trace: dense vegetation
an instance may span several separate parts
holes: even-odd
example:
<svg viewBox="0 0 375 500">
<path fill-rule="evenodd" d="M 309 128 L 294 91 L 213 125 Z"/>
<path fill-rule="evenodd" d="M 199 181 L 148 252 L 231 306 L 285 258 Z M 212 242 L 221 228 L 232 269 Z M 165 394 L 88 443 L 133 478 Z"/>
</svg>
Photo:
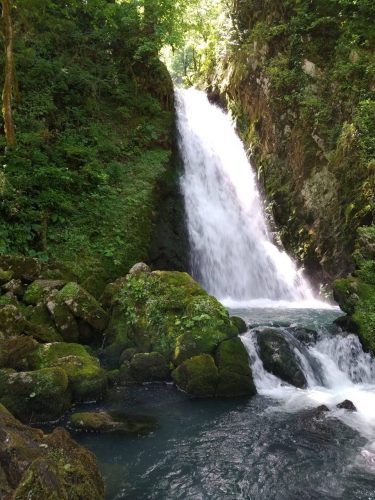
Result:
<svg viewBox="0 0 375 500">
<path fill-rule="evenodd" d="M 156 215 L 159 192 L 169 175 L 173 118 L 173 95 L 169 74 L 156 58 L 160 47 L 172 39 L 179 12 L 173 2 L 163 2 L 163 17 L 158 2 L 116 2 L 108 0 L 77 0 L 67 3 L 51 0 L 19 0 L 12 2 L 12 13 L 15 74 L 13 85 L 13 115 L 17 144 L 13 147 L 5 148 L 5 137 L 2 138 L 0 228 L 0 253 L 20 253 L 45 259 L 58 258 L 74 264 L 74 270 L 83 278 L 92 267 L 106 275 L 118 275 L 139 260 L 147 258 Z M 81 256 L 79 265 L 75 263 L 77 252 Z M 2 60 L 1 74 L 5 74 Z"/>
<path fill-rule="evenodd" d="M 285 1 L 268 0 L 264 2 L 235 0 L 211 11 L 212 19 L 203 25 L 210 31 L 208 35 L 199 30 L 195 32 L 194 54 L 186 59 L 185 80 L 195 82 L 209 90 L 232 110 L 270 204 L 269 208 L 280 230 L 283 243 L 321 282 L 353 270 L 353 253 L 357 227 L 372 224 L 374 215 L 375 141 L 375 32 L 374 25 L 375 5 L 371 0 Z M 181 52 L 171 67 L 178 68 L 182 57 Z M 184 54 L 192 52 L 190 40 Z M 195 72 L 197 60 L 202 62 Z"/>
</svg>

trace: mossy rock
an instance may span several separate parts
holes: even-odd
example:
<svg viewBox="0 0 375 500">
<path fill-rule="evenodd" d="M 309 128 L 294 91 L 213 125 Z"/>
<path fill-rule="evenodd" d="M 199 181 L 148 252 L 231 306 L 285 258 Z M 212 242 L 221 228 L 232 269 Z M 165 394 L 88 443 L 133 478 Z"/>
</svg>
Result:
<svg viewBox="0 0 375 500">
<path fill-rule="evenodd" d="M 36 305 L 39 303 L 44 302 L 46 298 L 50 295 L 53 290 L 60 290 L 66 283 L 62 280 L 36 280 L 28 286 L 23 299 L 26 304 Z"/>
<path fill-rule="evenodd" d="M 188 274 L 180 272 L 155 271 L 151 273 L 143 271 L 133 275 L 128 275 L 126 280 L 122 282 L 112 299 L 113 305 L 111 321 L 106 331 L 107 347 L 113 351 L 113 346 L 119 346 L 118 350 L 133 347 L 142 352 L 150 351 L 159 352 L 168 360 L 178 364 L 194 354 L 207 353 L 213 353 L 217 347 L 222 341 L 238 335 L 238 329 L 231 320 L 227 311 L 215 298 L 207 294 Z"/>
<path fill-rule="evenodd" d="M 222 342 L 218 348 L 215 357 L 219 372 L 219 380 L 216 395 L 222 397 L 245 396 L 251 396 L 256 394 L 256 391 L 251 372 L 248 355 L 246 350 L 239 338 L 235 338 Z"/>
<path fill-rule="evenodd" d="M 6 293 L 12 294 L 15 296 L 20 299 L 24 296 L 25 290 L 25 288 L 21 280 L 17 279 L 12 279 L 1 287 L 5 294 Z"/>
<path fill-rule="evenodd" d="M 11 368 L 20 371 L 26 371 L 30 368 L 29 364 L 28 355 L 35 351 L 38 346 L 38 342 L 32 338 L 27 336 L 18 336 L 0 341 L 0 368 Z"/>
<path fill-rule="evenodd" d="M 239 334 L 241 334 L 246 333 L 246 332 L 248 329 L 246 322 L 241 318 L 236 316 L 231 316 L 231 320 L 235 325 L 237 327 Z"/>
<path fill-rule="evenodd" d="M 302 388 L 306 387 L 307 383 L 304 373 L 299 365 L 295 354 L 292 348 L 287 341 L 278 330 L 270 328 L 264 328 L 256 332 L 256 337 L 259 348 L 259 354 L 265 369 L 286 382 L 297 387 Z"/>
<path fill-rule="evenodd" d="M 52 343 L 48 344 L 39 345 L 38 349 L 31 354 L 29 358 L 32 367 L 36 368 L 55 367 L 61 367 L 67 375 L 72 395 L 73 401 L 85 401 L 100 400 L 106 392 L 107 386 L 107 380 L 105 371 L 100 366 L 99 360 L 90 355 L 83 345 L 71 343 Z"/>
<path fill-rule="evenodd" d="M 0 370 L 0 403 L 4 405 L 10 412 L 23 421 L 41 421 L 54 420 L 62 415 L 65 410 L 70 406 L 70 392 L 68 386 L 68 377 L 63 369 L 55 367 L 53 368 L 44 368 L 39 370 L 23 372 L 15 372 L 4 370 Z"/>
<path fill-rule="evenodd" d="M 6 271 L 12 271 L 14 279 L 20 279 L 26 281 L 32 281 L 36 279 L 40 276 L 42 270 L 42 266 L 41 261 L 35 258 L 23 256 L 0 255 L 0 268 Z"/>
<path fill-rule="evenodd" d="M 169 377 L 169 368 L 166 360 L 159 352 L 152 352 L 148 353 L 137 353 L 132 356 L 130 363 L 130 374 L 133 379 L 138 382 L 166 381 Z"/>
<path fill-rule="evenodd" d="M 111 412 L 101 411 L 96 412 L 85 412 L 72 414 L 69 420 L 70 426 L 75 430 L 90 432 L 109 433 L 132 435 L 141 435 L 146 434 L 155 430 L 157 426 L 155 419 L 145 416 L 129 415 Z"/>
<path fill-rule="evenodd" d="M 14 275 L 13 271 L 0 269 L 0 285 L 6 284 L 7 282 L 11 281 Z"/>
<path fill-rule="evenodd" d="M 63 287 L 55 296 L 59 303 L 64 303 L 70 310 L 75 317 L 83 320 L 95 329 L 102 332 L 106 327 L 108 323 L 108 316 L 105 310 L 101 306 L 99 302 L 83 288 L 76 283 L 70 282 Z"/>
<path fill-rule="evenodd" d="M 14 336 L 20 335 L 22 333 L 25 322 L 25 318 L 21 310 L 17 306 L 13 305 L 7 305 L 3 306 L 0 306 L 0 338 L 8 338 Z"/>
<path fill-rule="evenodd" d="M 367 283 L 358 278 L 348 278 L 335 281 L 334 286 L 334 298 L 339 304 L 342 310 L 349 315 L 348 325 L 354 333 L 357 333 L 365 349 L 370 350 L 375 354 L 375 285 Z"/>
<path fill-rule="evenodd" d="M 61 335 L 65 342 L 78 342 L 79 338 L 79 329 L 77 321 L 75 317 L 65 303 L 62 303 L 57 300 L 56 295 L 49 297 L 46 303 L 47 308 L 51 315 L 58 331 Z"/>
<path fill-rule="evenodd" d="M 192 396 L 197 397 L 213 397 L 216 393 L 216 389 L 219 378 L 219 373 L 214 361 L 213 357 L 207 354 L 204 354 L 192 357 L 181 364 L 172 372 L 172 377 L 177 386 Z"/>
<path fill-rule="evenodd" d="M 4 406 L 0 405 L 0 433 L 2 437 L 2 445 L 0 449 L 0 492 L 1 498 L 11 498 L 15 500 L 45 499 L 58 500 L 80 500 L 87 498 L 94 500 L 104 500 L 104 486 L 95 457 L 91 452 L 80 446 L 72 439 L 66 430 L 58 428 L 48 435 L 37 429 L 22 425 Z"/>
</svg>

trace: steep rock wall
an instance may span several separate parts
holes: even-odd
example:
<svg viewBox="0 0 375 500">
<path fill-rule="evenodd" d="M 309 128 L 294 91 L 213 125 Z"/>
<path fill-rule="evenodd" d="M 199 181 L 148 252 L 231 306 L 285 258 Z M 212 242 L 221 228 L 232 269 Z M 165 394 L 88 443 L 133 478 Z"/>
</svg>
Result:
<svg viewBox="0 0 375 500">
<path fill-rule="evenodd" d="M 238 129 L 249 149 L 249 154 L 258 172 L 259 181 L 264 190 L 284 244 L 319 282 L 329 282 L 336 277 L 345 275 L 353 269 L 352 257 L 357 227 L 372 224 L 374 213 L 375 131 L 375 64 L 374 51 L 375 39 L 371 20 L 375 14 L 373 3 L 365 1 L 358 2 L 326 1 L 281 2 L 274 0 L 236 0 L 232 13 L 235 29 L 234 42 L 226 58 L 209 77 L 209 87 L 213 95 L 224 100 L 236 119 Z"/>
</svg>

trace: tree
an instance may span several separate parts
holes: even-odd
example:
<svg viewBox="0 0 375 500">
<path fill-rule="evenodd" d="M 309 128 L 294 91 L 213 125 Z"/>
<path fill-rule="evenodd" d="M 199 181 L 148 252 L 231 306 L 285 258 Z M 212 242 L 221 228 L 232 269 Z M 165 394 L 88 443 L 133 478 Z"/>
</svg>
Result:
<svg viewBox="0 0 375 500">
<path fill-rule="evenodd" d="M 15 145 L 16 141 L 12 112 L 12 97 L 14 81 L 15 78 L 14 71 L 13 40 L 13 30 L 11 14 L 11 0 L 2 0 L 2 11 L 3 31 L 5 55 L 5 70 L 3 92 L 2 96 L 3 104 L 4 129 L 5 133 L 6 143 L 10 147 Z"/>
</svg>

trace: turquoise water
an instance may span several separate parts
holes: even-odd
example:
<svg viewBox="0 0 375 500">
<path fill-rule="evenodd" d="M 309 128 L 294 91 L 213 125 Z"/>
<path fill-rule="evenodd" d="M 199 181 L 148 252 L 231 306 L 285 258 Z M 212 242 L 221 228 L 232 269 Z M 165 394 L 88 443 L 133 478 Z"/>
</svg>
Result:
<svg viewBox="0 0 375 500">
<path fill-rule="evenodd" d="M 368 440 L 359 433 L 335 418 L 313 414 L 315 410 L 285 411 L 272 399 L 259 395 L 249 400 L 192 400 L 170 384 L 156 384 L 137 387 L 114 389 L 105 407 L 123 412 L 153 416 L 158 420 L 158 429 L 147 436 L 135 437 L 87 434 L 77 434 L 76 438 L 96 454 L 106 483 L 108 499 L 257 499 L 261 500 L 328 499 L 375 499 L 375 473 L 361 454 Z M 297 324 L 301 326 L 329 329 L 333 319 L 338 316 L 338 311 L 294 310 L 243 310 L 238 312 L 252 324 Z"/>
</svg>

